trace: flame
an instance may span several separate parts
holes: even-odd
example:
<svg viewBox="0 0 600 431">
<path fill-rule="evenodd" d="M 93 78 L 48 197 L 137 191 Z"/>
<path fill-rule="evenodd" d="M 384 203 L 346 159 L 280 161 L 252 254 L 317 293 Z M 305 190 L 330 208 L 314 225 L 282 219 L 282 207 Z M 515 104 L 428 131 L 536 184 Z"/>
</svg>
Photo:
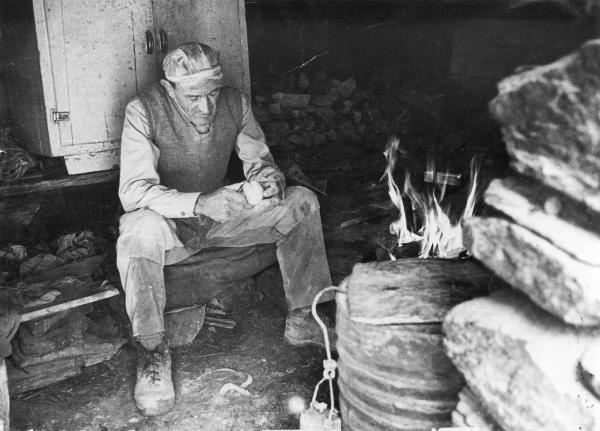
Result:
<svg viewBox="0 0 600 431">
<path fill-rule="evenodd" d="M 399 218 L 390 224 L 390 232 L 398 236 L 398 246 L 411 242 L 418 241 L 422 238 L 408 230 L 406 213 L 400 190 L 393 178 L 393 171 L 397 163 L 397 155 L 400 141 L 396 136 L 392 136 L 389 141 L 384 152 L 387 163 L 386 169 L 381 179 L 387 176 L 388 189 L 388 193 L 392 202 L 399 209 Z M 395 257 L 390 253 L 391 260 L 395 260 Z"/>
<path fill-rule="evenodd" d="M 463 213 L 461 217 L 461 221 L 467 218 L 472 217 L 479 195 L 477 192 L 477 186 L 480 169 L 480 163 L 476 158 L 472 158 L 470 164 L 470 186 L 467 199 Z"/>
<path fill-rule="evenodd" d="M 400 142 L 396 137 L 392 136 L 389 141 L 384 154 L 388 163 L 382 179 L 387 176 L 388 192 L 393 203 L 399 210 L 399 218 L 390 224 L 390 231 L 398 237 L 398 247 L 409 242 L 420 241 L 420 258 L 434 257 L 447 258 L 455 258 L 465 251 L 462 236 L 461 221 L 472 216 L 478 199 L 477 187 L 480 165 L 474 157 L 470 162 L 470 183 L 465 206 L 458 220 L 452 221 L 449 215 L 449 207 L 443 208 L 442 203 L 446 193 L 448 175 L 437 191 L 433 188 L 429 189 L 425 194 L 419 193 L 413 186 L 410 180 L 410 173 L 406 171 L 402 194 L 393 177 L 393 171 L 397 163 L 397 154 Z M 410 200 L 413 211 L 422 222 L 421 228 L 415 233 L 409 231 L 402 195 L 406 196 Z M 435 167 L 433 159 L 428 157 L 427 164 L 427 169 L 435 174 Z"/>
</svg>

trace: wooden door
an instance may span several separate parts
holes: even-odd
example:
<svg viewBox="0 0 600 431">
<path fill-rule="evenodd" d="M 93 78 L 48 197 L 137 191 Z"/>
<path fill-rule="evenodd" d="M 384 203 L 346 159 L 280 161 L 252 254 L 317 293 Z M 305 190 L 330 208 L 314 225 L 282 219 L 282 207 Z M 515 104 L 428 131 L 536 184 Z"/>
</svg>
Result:
<svg viewBox="0 0 600 431">
<path fill-rule="evenodd" d="M 36 16 L 45 16 L 45 23 L 38 22 L 38 42 L 47 37 L 47 48 L 40 51 L 40 61 L 48 63 L 41 70 L 50 70 L 55 101 L 53 108 L 57 111 L 70 113 L 66 121 L 52 122 L 51 113 L 49 120 L 50 127 L 58 127 L 61 147 L 54 155 L 64 155 L 111 148 L 117 145 L 121 134 L 125 106 L 138 89 L 157 78 L 155 54 L 146 52 L 145 31 L 153 31 L 153 21 L 151 0 L 34 0 L 34 6 L 37 10 Z M 46 77 L 45 92 L 49 91 L 49 77 Z M 72 148 L 84 144 L 85 148 Z"/>
<path fill-rule="evenodd" d="M 162 60 L 167 52 L 183 42 L 196 41 L 205 43 L 219 50 L 221 54 L 221 60 L 227 84 L 239 89 L 247 94 L 250 94 L 250 85 L 244 0 L 152 0 L 154 9 L 156 36 L 159 41 L 157 58 L 159 70 L 162 70 Z M 166 45 L 161 42 L 169 41 Z"/>
</svg>

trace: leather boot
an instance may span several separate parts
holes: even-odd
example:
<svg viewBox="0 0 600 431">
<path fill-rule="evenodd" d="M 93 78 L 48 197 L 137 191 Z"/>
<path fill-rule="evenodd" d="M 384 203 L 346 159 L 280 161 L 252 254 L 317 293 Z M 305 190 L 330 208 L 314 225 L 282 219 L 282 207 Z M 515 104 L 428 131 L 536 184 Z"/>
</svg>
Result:
<svg viewBox="0 0 600 431">
<path fill-rule="evenodd" d="M 306 307 L 289 311 L 286 321 L 286 325 L 284 333 L 284 338 L 293 346 L 315 345 L 325 348 L 325 342 L 323 330 L 311 314 L 310 307 Z M 329 339 L 331 351 L 335 351 L 336 336 L 335 331 L 331 322 L 328 318 L 320 315 L 321 320 L 325 323 Z"/>
<path fill-rule="evenodd" d="M 165 414 L 173 408 L 175 403 L 175 399 L 174 388 L 171 375 L 171 357 L 168 344 L 165 338 L 155 349 L 151 351 L 138 344 L 138 352 L 137 379 L 134 391 L 134 397 L 138 408 L 144 416 L 157 416 Z"/>
</svg>

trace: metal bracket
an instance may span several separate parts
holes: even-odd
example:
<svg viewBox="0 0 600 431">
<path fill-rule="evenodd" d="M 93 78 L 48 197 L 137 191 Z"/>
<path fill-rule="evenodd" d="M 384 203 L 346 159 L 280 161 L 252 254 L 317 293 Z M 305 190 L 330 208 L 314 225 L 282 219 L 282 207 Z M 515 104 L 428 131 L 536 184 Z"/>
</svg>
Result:
<svg viewBox="0 0 600 431">
<path fill-rule="evenodd" d="M 58 122 L 69 121 L 70 119 L 70 112 L 68 111 L 52 111 L 52 118 L 53 122 L 57 123 Z"/>
</svg>

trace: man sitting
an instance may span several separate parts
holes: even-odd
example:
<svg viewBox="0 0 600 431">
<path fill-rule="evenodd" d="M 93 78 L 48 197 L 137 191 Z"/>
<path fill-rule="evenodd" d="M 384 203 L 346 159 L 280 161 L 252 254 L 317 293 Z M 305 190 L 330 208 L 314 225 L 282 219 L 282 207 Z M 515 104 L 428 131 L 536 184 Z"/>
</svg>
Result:
<svg viewBox="0 0 600 431">
<path fill-rule="evenodd" d="M 185 43 L 167 54 L 162 64 L 166 79 L 149 86 L 130 102 L 126 109 L 121 145 L 121 163 L 119 196 L 126 213 L 120 219 L 120 234 L 117 244 L 117 263 L 126 299 L 126 307 L 139 348 L 139 358 L 134 396 L 138 407 L 144 415 L 161 415 L 172 409 L 175 401 L 171 372 L 171 356 L 166 340 L 163 314 L 166 302 L 166 292 L 163 271 L 164 265 L 174 264 L 208 247 L 241 247 L 264 243 L 276 244 L 288 309 L 284 338 L 293 345 L 322 344 L 322 333 L 310 314 L 311 301 L 318 291 L 332 283 L 326 259 L 318 201 L 312 192 L 302 187 L 286 187 L 284 176 L 275 164 L 266 143 L 264 134 L 254 118 L 248 98 L 239 91 L 224 84 L 218 51 L 203 43 Z M 233 150 L 242 161 L 246 180 L 260 183 L 264 199 L 256 205 L 250 205 L 240 187 L 226 187 L 225 176 Z"/>
</svg>

